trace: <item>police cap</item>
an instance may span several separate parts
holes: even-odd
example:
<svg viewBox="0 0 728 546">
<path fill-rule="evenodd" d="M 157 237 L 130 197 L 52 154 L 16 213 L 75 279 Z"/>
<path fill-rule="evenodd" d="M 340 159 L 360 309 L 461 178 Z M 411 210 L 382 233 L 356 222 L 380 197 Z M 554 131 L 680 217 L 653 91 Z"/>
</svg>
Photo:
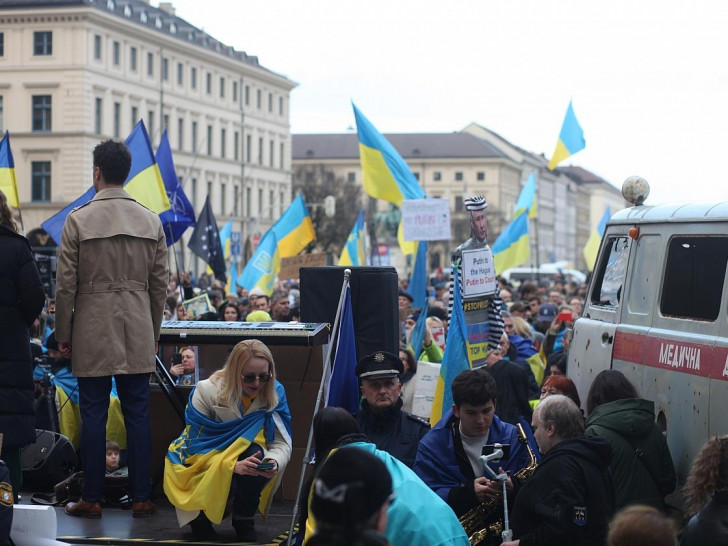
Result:
<svg viewBox="0 0 728 546">
<path fill-rule="evenodd" d="M 360 380 L 369 380 L 396 377 L 404 373 L 404 367 L 399 357 L 385 351 L 379 351 L 363 357 L 358 361 L 355 372 Z"/>
</svg>

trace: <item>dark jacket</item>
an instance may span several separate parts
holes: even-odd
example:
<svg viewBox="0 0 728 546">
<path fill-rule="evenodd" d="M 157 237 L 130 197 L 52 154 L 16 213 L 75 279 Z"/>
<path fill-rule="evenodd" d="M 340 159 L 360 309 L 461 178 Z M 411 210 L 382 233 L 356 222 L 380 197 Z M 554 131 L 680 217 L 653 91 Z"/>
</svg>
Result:
<svg viewBox="0 0 728 546">
<path fill-rule="evenodd" d="M 0 309 L 0 431 L 4 436 L 3 447 L 16 448 L 29 444 L 35 440 L 34 389 L 32 374 L 33 366 L 30 347 L 29 328 L 43 308 L 45 297 L 39 274 L 27 239 L 4 225 L 0 225 Z"/>
<path fill-rule="evenodd" d="M 583 437 L 560 442 L 546 453 L 532 476 L 525 482 L 517 493 L 511 519 L 515 539 L 520 539 L 520 546 L 564 546 L 604 546 L 609 522 L 614 511 L 614 500 L 612 484 L 608 469 L 611 451 L 606 441 L 599 438 Z"/>
<path fill-rule="evenodd" d="M 400 397 L 395 407 L 380 414 L 372 412 L 366 400 L 362 401 L 361 410 L 354 415 L 360 430 L 378 449 L 385 451 L 412 469 L 420 441 L 430 429 L 429 423 L 418 417 L 401 410 L 402 402 Z"/>
<path fill-rule="evenodd" d="M 385 536 L 373 531 L 368 531 L 360 533 L 346 534 L 342 532 L 323 531 L 314 535 L 308 540 L 307 544 L 311 546 L 388 546 L 390 544 Z"/>
<path fill-rule="evenodd" d="M 527 374 L 521 367 L 507 360 L 501 360 L 486 369 L 495 381 L 497 388 L 497 398 L 496 413 L 501 420 L 514 425 L 519 422 L 519 417 L 523 417 L 530 424 L 533 411 L 529 403 L 529 387 Z"/>
<path fill-rule="evenodd" d="M 728 491 L 715 492 L 713 496 L 705 505 L 700 512 L 691 518 L 681 538 L 680 546 L 725 546 L 728 542 Z"/>
<path fill-rule="evenodd" d="M 654 423 L 654 402 L 641 399 L 623 399 L 598 406 L 587 419 L 586 434 L 602 437 L 608 442 L 613 452 L 612 461 L 610 465 L 615 487 L 615 499 L 617 509 L 633 504 L 640 504 L 653 506 L 658 509 L 662 509 L 664 496 L 674 491 L 676 484 L 675 470 L 666 439 Z"/>
</svg>

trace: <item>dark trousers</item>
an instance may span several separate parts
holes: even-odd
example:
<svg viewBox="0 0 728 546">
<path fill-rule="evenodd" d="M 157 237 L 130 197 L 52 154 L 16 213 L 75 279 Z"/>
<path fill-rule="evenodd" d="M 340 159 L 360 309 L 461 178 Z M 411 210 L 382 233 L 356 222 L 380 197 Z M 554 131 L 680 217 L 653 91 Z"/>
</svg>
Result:
<svg viewBox="0 0 728 546">
<path fill-rule="evenodd" d="M 135 502 L 142 502 L 149 499 L 151 484 L 151 428 L 149 414 L 149 373 L 114 376 L 126 428 L 129 475 L 129 496 Z M 81 456 L 84 472 L 83 499 L 89 502 L 97 502 L 101 500 L 105 474 L 106 436 L 106 427 L 112 382 L 112 376 L 78 377 L 80 409 L 82 422 L 81 435 Z"/>
<path fill-rule="evenodd" d="M 233 479 L 231 485 L 231 494 L 233 497 L 233 520 L 243 518 L 251 518 L 255 516 L 260 500 L 261 493 L 269 479 L 261 476 L 252 476 L 233 474 Z M 263 453 L 261 446 L 256 443 L 252 443 L 237 459 L 242 460 L 258 452 Z"/>
</svg>

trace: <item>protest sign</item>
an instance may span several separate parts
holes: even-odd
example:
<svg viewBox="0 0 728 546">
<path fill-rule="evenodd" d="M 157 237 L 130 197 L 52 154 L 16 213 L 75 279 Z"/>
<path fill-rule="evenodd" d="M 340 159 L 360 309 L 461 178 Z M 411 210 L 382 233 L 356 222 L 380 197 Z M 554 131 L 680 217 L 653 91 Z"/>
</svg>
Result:
<svg viewBox="0 0 728 546">
<path fill-rule="evenodd" d="M 304 254 L 299 256 L 287 257 L 281 258 L 280 265 L 281 263 L 280 271 L 278 275 L 279 279 L 299 279 L 299 271 L 301 267 L 318 266 L 326 266 L 326 255 L 322 253 L 313 253 L 311 254 Z"/>
<path fill-rule="evenodd" d="M 429 241 L 450 240 L 451 236 L 450 225 L 450 208 L 449 201 L 445 199 L 423 199 L 419 200 L 404 200 L 401 206 L 404 241 Z"/>
</svg>

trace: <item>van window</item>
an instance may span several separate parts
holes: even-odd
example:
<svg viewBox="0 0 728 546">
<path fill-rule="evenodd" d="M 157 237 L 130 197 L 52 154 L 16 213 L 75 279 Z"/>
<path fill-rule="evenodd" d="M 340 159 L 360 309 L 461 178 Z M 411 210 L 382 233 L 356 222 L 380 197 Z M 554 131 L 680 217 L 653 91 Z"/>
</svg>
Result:
<svg viewBox="0 0 728 546">
<path fill-rule="evenodd" d="M 628 237 L 612 237 L 607 241 L 604 254 L 606 258 L 602 260 L 596 284 L 592 292 L 591 303 L 598 306 L 617 307 L 622 297 L 623 285 L 629 254 Z"/>
<path fill-rule="evenodd" d="M 657 234 L 640 235 L 637 243 L 630 275 L 628 310 L 630 314 L 646 316 L 652 314 L 659 284 L 662 273 L 662 252 L 664 244 L 661 235 Z"/>
<path fill-rule="evenodd" d="M 711 321 L 715 321 L 719 313 L 728 257 L 728 237 L 674 237 L 669 244 L 660 308 L 663 315 Z"/>
</svg>

